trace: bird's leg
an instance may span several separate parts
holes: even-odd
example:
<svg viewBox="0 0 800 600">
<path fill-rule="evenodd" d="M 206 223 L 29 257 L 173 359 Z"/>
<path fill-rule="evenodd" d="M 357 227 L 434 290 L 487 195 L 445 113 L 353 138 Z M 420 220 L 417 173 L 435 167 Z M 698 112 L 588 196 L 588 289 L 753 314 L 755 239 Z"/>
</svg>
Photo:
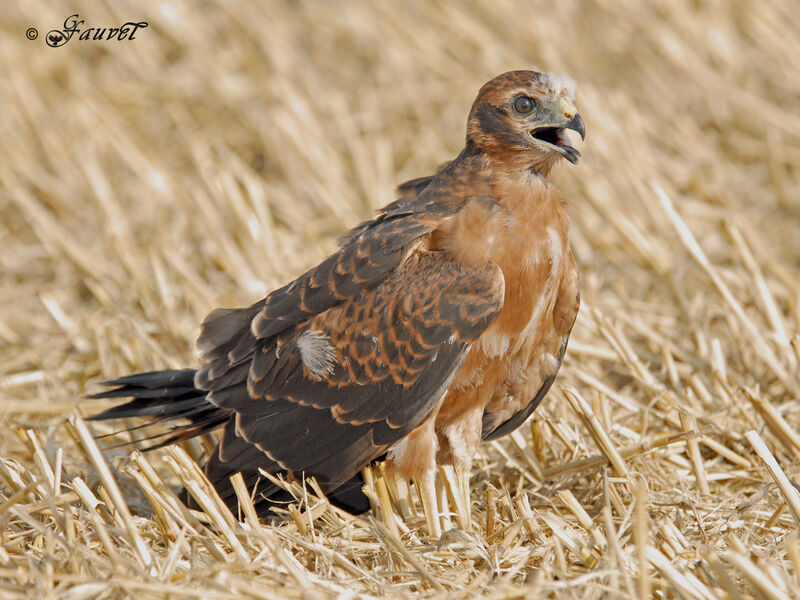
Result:
<svg viewBox="0 0 800 600">
<path fill-rule="evenodd" d="M 407 521 L 412 514 L 413 510 L 408 482 L 404 479 L 395 475 L 390 475 L 387 476 L 390 478 L 391 483 L 390 485 L 394 488 L 393 493 L 396 499 L 397 506 L 404 520 Z"/>
<path fill-rule="evenodd" d="M 437 438 L 434 430 L 435 418 L 435 413 L 390 450 L 387 457 L 387 467 L 391 473 L 395 473 L 405 478 L 413 477 L 416 489 L 422 505 L 430 535 L 438 537 L 442 534 L 439 519 L 439 504 L 437 500 L 436 485 L 436 475 L 437 471 L 436 462 Z"/>
<path fill-rule="evenodd" d="M 454 506 L 453 508 L 457 518 L 459 528 L 465 531 L 471 531 L 471 505 L 469 489 L 469 466 L 465 466 L 459 461 L 453 461 L 455 464 L 440 466 L 440 471 Z"/>
<path fill-rule="evenodd" d="M 457 477 L 454 465 L 445 465 L 440 467 L 441 478 L 444 482 L 450 500 L 453 506 L 453 512 L 456 517 L 459 529 L 466 531 L 470 530 L 469 506 L 464 499 L 463 486 Z"/>
<path fill-rule="evenodd" d="M 442 535 L 439 516 L 439 508 L 436 487 L 436 468 L 429 470 L 415 478 L 415 485 L 422 504 L 425 515 L 428 531 L 431 536 L 438 538 Z"/>
<path fill-rule="evenodd" d="M 440 523 L 444 531 L 446 531 L 452 528 L 451 514 L 446 486 L 446 483 L 439 470 L 435 479 Z M 455 509 L 457 512 L 457 505 Z"/>
<path fill-rule="evenodd" d="M 476 406 L 473 410 L 466 412 L 456 421 L 441 429 L 444 439 L 441 444 L 443 451 L 446 447 L 447 452 L 440 452 L 440 462 L 448 462 L 452 464 L 452 470 L 448 474 L 452 482 L 451 488 L 460 527 L 466 531 L 471 530 L 471 503 L 469 481 L 473 457 L 480 442 L 481 422 L 483 410 L 480 406 Z"/>
<path fill-rule="evenodd" d="M 458 512 L 460 516 L 460 524 L 465 531 L 471 531 L 471 509 L 470 488 L 469 484 L 471 464 L 464 464 L 460 461 L 456 460 L 454 466 L 455 475 L 457 484 L 457 490 L 462 504 L 458 508 Z"/>
</svg>

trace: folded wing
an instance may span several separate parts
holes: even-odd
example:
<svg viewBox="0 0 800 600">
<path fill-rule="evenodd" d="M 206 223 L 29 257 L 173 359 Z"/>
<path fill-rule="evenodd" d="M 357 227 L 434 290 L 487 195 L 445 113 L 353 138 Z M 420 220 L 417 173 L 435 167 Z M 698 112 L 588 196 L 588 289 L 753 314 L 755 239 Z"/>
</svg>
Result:
<svg viewBox="0 0 800 600">
<path fill-rule="evenodd" d="M 430 414 L 462 362 L 471 342 L 492 322 L 502 308 L 504 289 L 502 273 L 496 266 L 466 267 L 453 264 L 443 253 L 414 253 L 376 286 L 269 338 L 256 340 L 249 360 L 240 367 L 234 366 L 217 377 L 207 374 L 203 381 L 209 403 L 233 413 L 233 425 L 227 427 L 212 468 L 229 473 L 252 468 L 253 445 L 282 470 L 314 476 L 332 490 L 420 424 Z"/>
</svg>

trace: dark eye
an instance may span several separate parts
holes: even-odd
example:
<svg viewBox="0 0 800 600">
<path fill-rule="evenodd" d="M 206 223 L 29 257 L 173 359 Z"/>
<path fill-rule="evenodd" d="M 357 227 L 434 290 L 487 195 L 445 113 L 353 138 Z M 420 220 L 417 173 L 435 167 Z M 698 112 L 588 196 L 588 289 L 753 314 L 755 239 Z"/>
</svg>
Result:
<svg viewBox="0 0 800 600">
<path fill-rule="evenodd" d="M 514 108 L 517 112 L 521 114 L 525 114 L 530 113 L 534 106 L 534 102 L 531 98 L 524 96 L 520 96 L 515 99 L 513 104 Z"/>
</svg>

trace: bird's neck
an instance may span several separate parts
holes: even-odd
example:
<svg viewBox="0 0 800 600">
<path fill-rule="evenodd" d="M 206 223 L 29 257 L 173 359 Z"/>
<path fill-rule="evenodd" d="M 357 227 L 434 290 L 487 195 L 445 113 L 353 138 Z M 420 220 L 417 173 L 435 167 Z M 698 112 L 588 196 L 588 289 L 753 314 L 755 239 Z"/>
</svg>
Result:
<svg viewBox="0 0 800 600">
<path fill-rule="evenodd" d="M 462 154 L 439 174 L 438 185 L 427 191 L 456 210 L 451 218 L 447 219 L 432 236 L 431 247 L 448 251 L 460 262 L 471 264 L 494 262 L 509 272 L 527 268 L 529 262 L 525 257 L 533 257 L 534 262 L 549 251 L 550 240 L 555 236 L 565 244 L 568 226 L 568 219 L 561 196 L 552 184 L 541 173 L 527 169 L 499 168 L 484 154 L 466 156 Z"/>
<path fill-rule="evenodd" d="M 532 160 L 530 155 L 524 154 L 508 156 L 510 155 L 499 157 L 489 157 L 492 163 L 492 170 L 496 175 L 515 180 L 524 181 L 542 180 L 547 181 L 554 165 L 557 159 L 551 156 L 541 157 L 536 160 Z"/>
<path fill-rule="evenodd" d="M 463 157 L 482 157 L 488 164 L 492 172 L 522 179 L 529 177 L 531 173 L 536 174 L 546 179 L 550 176 L 553 167 L 560 158 L 556 155 L 550 153 L 538 155 L 529 151 L 520 151 L 506 148 L 486 147 L 480 147 L 473 140 L 468 139 L 467 144 L 457 160 Z"/>
<path fill-rule="evenodd" d="M 524 161 L 492 156 L 468 144 L 458 157 L 439 172 L 433 185 L 426 192 L 439 202 L 459 207 L 472 198 L 482 197 L 491 198 L 498 204 L 512 211 L 535 211 L 546 207 L 532 206 L 529 204 L 536 198 L 536 203 L 550 204 L 550 199 L 557 196 L 548 179 L 553 161 L 531 166 L 529 157 Z"/>
</svg>

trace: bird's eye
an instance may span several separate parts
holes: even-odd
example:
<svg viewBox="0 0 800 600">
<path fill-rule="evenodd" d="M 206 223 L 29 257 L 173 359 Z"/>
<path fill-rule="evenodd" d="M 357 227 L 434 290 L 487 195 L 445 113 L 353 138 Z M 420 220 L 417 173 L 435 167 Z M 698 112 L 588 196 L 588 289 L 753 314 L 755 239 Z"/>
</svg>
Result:
<svg viewBox="0 0 800 600">
<path fill-rule="evenodd" d="M 526 96 L 520 96 L 515 99 L 513 106 L 516 111 L 521 114 L 526 114 L 532 111 L 534 105 L 534 101 L 530 98 Z"/>
</svg>

